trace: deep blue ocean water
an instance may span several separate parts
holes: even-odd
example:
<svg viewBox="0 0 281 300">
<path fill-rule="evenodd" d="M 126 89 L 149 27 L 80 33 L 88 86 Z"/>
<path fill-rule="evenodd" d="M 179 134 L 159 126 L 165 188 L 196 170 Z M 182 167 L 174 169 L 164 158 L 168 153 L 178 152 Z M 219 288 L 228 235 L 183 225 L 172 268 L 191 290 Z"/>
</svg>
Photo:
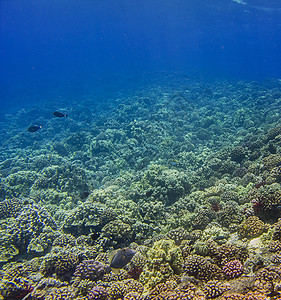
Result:
<svg viewBox="0 0 281 300">
<path fill-rule="evenodd" d="M 122 89 L 138 87 L 153 80 L 154 74 L 178 72 L 182 76 L 199 76 L 207 79 L 211 78 L 256 80 L 281 77 L 281 1 L 265 0 L 152 0 L 109 0 L 105 1 L 89 0 L 24 0 L 0 0 L 1 34 L 0 66 L 1 70 L 1 111 L 8 111 L 29 104 L 39 103 L 43 99 L 49 99 L 55 103 L 56 99 L 65 98 L 76 100 L 88 94 L 97 94 L 96 101 L 104 101 Z"/>
</svg>

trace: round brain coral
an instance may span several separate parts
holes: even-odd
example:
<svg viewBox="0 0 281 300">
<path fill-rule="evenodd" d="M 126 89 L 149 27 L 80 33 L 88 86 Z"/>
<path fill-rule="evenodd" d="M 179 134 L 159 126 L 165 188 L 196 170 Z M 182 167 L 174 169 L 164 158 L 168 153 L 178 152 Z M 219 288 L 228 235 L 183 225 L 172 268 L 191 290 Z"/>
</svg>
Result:
<svg viewBox="0 0 281 300">
<path fill-rule="evenodd" d="M 229 278 L 233 279 L 238 277 L 241 276 L 244 270 L 243 265 L 239 260 L 233 260 L 227 263 L 223 266 L 223 273 Z"/>
</svg>

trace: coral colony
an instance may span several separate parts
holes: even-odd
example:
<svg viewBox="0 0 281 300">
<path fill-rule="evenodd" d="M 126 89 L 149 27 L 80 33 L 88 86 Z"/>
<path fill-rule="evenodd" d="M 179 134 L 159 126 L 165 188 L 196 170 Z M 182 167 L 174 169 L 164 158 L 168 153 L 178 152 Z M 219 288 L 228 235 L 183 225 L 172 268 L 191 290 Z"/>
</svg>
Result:
<svg viewBox="0 0 281 300">
<path fill-rule="evenodd" d="M 253 82 L 219 82 L 175 81 L 170 78 L 165 84 L 152 86 L 146 90 L 120 93 L 118 101 L 112 98 L 107 104 L 88 107 L 89 99 L 82 99 L 74 109 L 61 99 L 59 105 L 64 110 L 53 113 L 42 107 L 40 122 L 32 117 L 34 113 L 24 109 L 0 121 L 0 126 L 6 126 L 1 138 L 0 185 L 0 299 L 49 300 L 63 299 L 94 300 L 155 300 L 188 299 L 257 300 L 280 299 L 281 273 L 281 130 L 280 117 L 281 83 L 273 80 L 264 85 Z M 20 131 L 14 131 L 14 124 L 19 124 Z M 26 131 L 30 123 L 37 125 Z"/>
</svg>

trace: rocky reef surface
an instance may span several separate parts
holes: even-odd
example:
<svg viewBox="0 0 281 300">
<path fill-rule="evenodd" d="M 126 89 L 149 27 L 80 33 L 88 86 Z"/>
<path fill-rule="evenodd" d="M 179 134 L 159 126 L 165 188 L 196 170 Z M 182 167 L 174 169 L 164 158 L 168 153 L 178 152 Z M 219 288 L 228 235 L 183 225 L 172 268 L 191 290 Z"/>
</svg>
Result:
<svg viewBox="0 0 281 300">
<path fill-rule="evenodd" d="M 0 299 L 113 299 L 225 299 L 277 299 L 281 297 L 281 125 L 281 80 L 255 82 L 203 81 L 165 76 L 161 84 L 153 84 L 143 89 L 128 91 L 104 102 L 89 95 L 73 104 L 61 99 L 55 105 L 47 100 L 42 105 L 24 108 L 14 114 L 1 117 L 0 162 Z M 108 271 L 109 254 L 112 250 L 128 246 L 136 251 L 135 257 L 117 274 Z M 69 113 L 67 118 L 51 117 L 54 109 L 61 109 Z M 32 134 L 25 129 L 32 124 L 42 124 L 42 129 Z"/>
</svg>

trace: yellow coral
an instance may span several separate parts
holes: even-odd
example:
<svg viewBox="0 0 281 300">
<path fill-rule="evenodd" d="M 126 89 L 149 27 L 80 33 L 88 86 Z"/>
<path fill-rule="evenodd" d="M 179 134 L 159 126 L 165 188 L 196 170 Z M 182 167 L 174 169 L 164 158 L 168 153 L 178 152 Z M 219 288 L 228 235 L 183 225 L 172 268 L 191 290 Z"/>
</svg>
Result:
<svg viewBox="0 0 281 300">
<path fill-rule="evenodd" d="M 171 240 L 161 240 L 154 243 L 153 247 L 147 252 L 147 262 L 141 275 L 140 276 L 140 281 L 144 286 L 144 290 L 147 291 L 155 286 L 159 283 L 163 282 L 167 279 L 174 274 L 180 274 L 182 270 L 183 259 L 181 251 L 179 247 L 175 245 L 175 242 Z"/>
<path fill-rule="evenodd" d="M 5 244 L 7 245 L 0 245 L 0 262 L 5 262 L 9 261 L 12 257 L 16 256 L 19 252 L 19 251 L 14 245 L 10 244 Z"/>
<path fill-rule="evenodd" d="M 238 228 L 238 235 L 242 238 L 248 237 L 249 238 L 256 237 L 260 235 L 265 231 L 268 229 L 268 225 L 264 224 L 258 217 L 254 216 L 250 216 L 241 223 Z"/>
</svg>

